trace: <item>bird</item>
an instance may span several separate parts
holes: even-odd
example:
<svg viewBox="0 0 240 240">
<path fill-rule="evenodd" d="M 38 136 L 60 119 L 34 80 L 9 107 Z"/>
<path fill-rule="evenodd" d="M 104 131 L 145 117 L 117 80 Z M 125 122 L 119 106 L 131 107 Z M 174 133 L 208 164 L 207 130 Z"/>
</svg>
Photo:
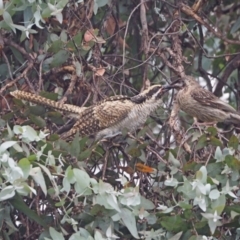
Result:
<svg viewBox="0 0 240 240">
<path fill-rule="evenodd" d="M 240 114 L 231 106 L 217 97 L 211 92 L 201 87 L 197 81 L 191 76 L 186 76 L 183 80 L 184 84 L 182 89 L 178 91 L 176 98 L 179 105 L 180 109 L 189 115 L 203 122 L 203 125 L 213 124 L 218 122 L 231 123 L 229 124 L 239 125 L 240 121 Z"/>
<path fill-rule="evenodd" d="M 81 136 L 90 136 L 94 135 L 96 141 L 106 138 L 113 137 L 121 133 L 124 128 L 131 132 L 135 130 L 144 123 L 149 115 L 160 106 L 162 105 L 162 96 L 168 91 L 173 88 L 171 85 L 159 85 L 153 85 L 148 88 L 137 95 L 131 97 L 124 95 L 118 95 L 109 97 L 90 106 L 83 109 L 83 110 L 79 107 L 67 104 L 58 104 L 57 102 L 50 100 L 44 100 L 44 98 L 34 94 L 18 91 L 11 92 L 11 95 L 17 98 L 26 100 L 37 103 L 63 111 L 74 113 L 77 120 L 71 129 L 59 136 L 62 139 L 68 139 L 75 135 L 78 131 Z M 42 102 L 38 102 L 39 99 Z"/>
</svg>

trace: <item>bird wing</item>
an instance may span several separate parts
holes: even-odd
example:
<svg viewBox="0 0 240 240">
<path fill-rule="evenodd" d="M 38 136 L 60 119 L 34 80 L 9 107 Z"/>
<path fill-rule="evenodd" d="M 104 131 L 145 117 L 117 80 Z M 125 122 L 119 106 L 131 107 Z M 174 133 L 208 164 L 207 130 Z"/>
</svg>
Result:
<svg viewBox="0 0 240 240">
<path fill-rule="evenodd" d="M 130 99 L 125 97 L 120 99 L 120 96 L 115 96 L 118 98 L 109 98 L 102 101 L 84 110 L 79 116 L 79 120 L 75 124 L 71 130 L 61 136 L 65 139 L 75 134 L 78 130 L 81 135 L 91 135 L 96 133 L 106 128 L 113 126 L 118 123 L 125 118 L 126 118 L 132 107 L 132 102 L 127 99 Z"/>
<path fill-rule="evenodd" d="M 207 90 L 198 88 L 194 91 L 191 92 L 191 94 L 192 98 L 204 106 L 208 106 L 214 108 L 220 109 L 226 112 L 237 113 L 236 110 L 227 103 L 226 103 L 217 97 L 211 92 L 210 92 Z"/>
</svg>

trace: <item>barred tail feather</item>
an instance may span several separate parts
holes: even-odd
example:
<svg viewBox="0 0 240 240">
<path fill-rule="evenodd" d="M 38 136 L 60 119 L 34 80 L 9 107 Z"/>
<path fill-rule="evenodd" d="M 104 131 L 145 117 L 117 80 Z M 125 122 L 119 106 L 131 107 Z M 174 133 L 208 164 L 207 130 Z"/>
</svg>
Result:
<svg viewBox="0 0 240 240">
<path fill-rule="evenodd" d="M 80 113 L 86 108 L 84 107 L 80 107 L 68 104 L 63 104 L 43 97 L 38 95 L 27 92 L 17 90 L 9 93 L 14 97 L 18 99 L 24 100 L 41 105 L 56 109 L 64 112 L 75 113 L 79 114 Z"/>
</svg>

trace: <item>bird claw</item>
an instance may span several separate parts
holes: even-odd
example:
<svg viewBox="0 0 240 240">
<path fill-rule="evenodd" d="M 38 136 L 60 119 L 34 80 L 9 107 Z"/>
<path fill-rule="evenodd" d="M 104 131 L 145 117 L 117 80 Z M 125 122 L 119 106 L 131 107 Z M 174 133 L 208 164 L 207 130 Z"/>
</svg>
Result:
<svg viewBox="0 0 240 240">
<path fill-rule="evenodd" d="M 207 127 L 212 126 L 213 126 L 217 124 L 217 122 L 216 121 L 208 122 L 198 122 L 198 121 L 194 116 L 194 121 L 193 125 L 198 126 L 196 127 L 203 126 L 209 126 Z"/>
<path fill-rule="evenodd" d="M 193 126 L 198 128 L 199 131 L 202 135 L 201 127 L 209 127 L 213 126 L 213 127 L 218 123 L 216 121 L 208 122 L 200 122 L 202 123 L 198 122 L 197 118 L 194 117 L 194 121 Z"/>
</svg>

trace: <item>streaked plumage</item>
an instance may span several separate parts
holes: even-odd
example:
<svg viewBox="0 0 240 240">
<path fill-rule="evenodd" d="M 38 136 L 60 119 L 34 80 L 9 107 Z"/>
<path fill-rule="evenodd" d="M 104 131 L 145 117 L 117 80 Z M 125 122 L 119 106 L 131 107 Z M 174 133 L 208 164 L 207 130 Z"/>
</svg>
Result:
<svg viewBox="0 0 240 240">
<path fill-rule="evenodd" d="M 201 87 L 197 81 L 191 76 L 186 76 L 184 80 L 184 88 L 179 91 L 177 95 L 177 100 L 181 109 L 189 115 L 196 118 L 201 121 L 206 122 L 222 122 L 236 124 L 240 124 L 240 114 L 232 107 L 227 103 L 223 101 L 217 97 L 209 91 Z"/>
</svg>

